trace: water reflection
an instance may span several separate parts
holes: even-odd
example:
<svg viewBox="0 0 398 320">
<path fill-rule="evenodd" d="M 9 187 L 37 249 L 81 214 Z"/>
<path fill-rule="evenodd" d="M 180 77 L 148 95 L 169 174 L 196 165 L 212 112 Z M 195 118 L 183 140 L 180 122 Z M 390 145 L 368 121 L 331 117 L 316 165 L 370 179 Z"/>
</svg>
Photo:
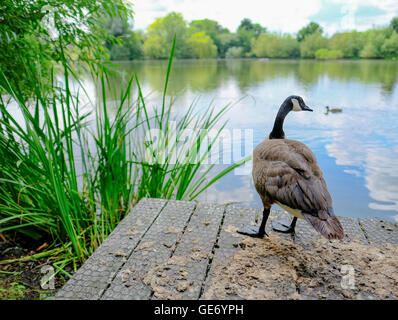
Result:
<svg viewBox="0 0 398 320">
<path fill-rule="evenodd" d="M 398 184 L 398 144 L 396 122 L 397 116 L 396 112 L 378 112 L 374 113 L 368 112 L 362 112 L 357 118 L 352 119 L 347 119 L 345 124 L 343 123 L 341 128 L 335 130 L 331 142 L 325 146 L 330 156 L 335 157 L 337 165 L 353 168 L 344 170 L 347 173 L 363 179 L 364 184 L 369 191 L 369 197 L 368 204 L 369 208 L 377 212 L 395 212 L 394 218 L 398 221 Z"/>
<path fill-rule="evenodd" d="M 278 107 L 287 95 L 294 94 L 302 95 L 315 112 L 311 114 L 297 113 L 288 115 L 285 125 L 286 136 L 305 142 L 316 154 L 332 195 L 336 211 L 341 215 L 356 217 L 378 217 L 398 220 L 398 121 L 398 63 L 394 61 L 342 61 L 324 62 L 300 60 L 270 60 L 266 61 L 252 60 L 195 60 L 189 61 L 174 61 L 168 92 L 169 96 L 177 96 L 177 108 L 183 111 L 195 97 L 200 96 L 199 103 L 206 105 L 212 101 L 219 107 L 244 97 L 228 114 L 229 120 L 228 128 L 254 129 L 254 145 L 258 144 L 271 129 Z M 202 200 L 224 203 L 234 201 L 242 202 L 246 205 L 261 207 L 261 202 L 253 187 L 250 175 L 238 176 L 230 174 L 214 185 L 202 196 Z M 137 72 L 145 94 L 151 93 L 151 104 L 160 104 L 160 98 L 164 88 L 164 78 L 167 67 L 167 61 L 144 61 L 131 63 L 120 62 L 127 75 Z M 325 115 L 325 105 L 341 108 L 344 112 Z M 114 81 L 116 87 L 125 81 L 126 76 L 119 75 Z"/>
<path fill-rule="evenodd" d="M 380 85 L 384 93 L 391 93 L 397 81 L 398 73 L 398 63 L 394 61 L 363 60 L 357 61 L 323 61 L 301 60 L 243 60 L 190 60 L 174 61 L 169 90 L 169 94 L 174 95 L 188 88 L 196 92 L 207 92 L 218 88 L 232 79 L 237 82 L 238 86 L 241 90 L 255 86 L 265 81 L 269 81 L 278 78 L 294 77 L 299 83 L 307 88 L 316 84 L 323 79 L 327 78 L 332 81 L 347 82 L 357 81 L 363 84 L 371 84 Z M 164 88 L 164 78 L 168 64 L 164 61 L 143 61 L 134 63 L 128 62 L 118 62 L 129 74 L 137 71 L 141 80 L 148 84 L 153 91 L 162 92 Z"/>
</svg>

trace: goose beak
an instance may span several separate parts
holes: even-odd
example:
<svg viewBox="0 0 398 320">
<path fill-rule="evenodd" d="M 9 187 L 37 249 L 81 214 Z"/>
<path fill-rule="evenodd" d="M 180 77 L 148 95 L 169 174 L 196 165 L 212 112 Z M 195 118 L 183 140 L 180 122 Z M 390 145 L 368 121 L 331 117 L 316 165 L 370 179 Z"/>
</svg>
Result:
<svg viewBox="0 0 398 320">
<path fill-rule="evenodd" d="M 302 108 L 303 111 L 312 111 L 310 112 L 314 111 L 306 105 L 305 104 Z"/>
</svg>

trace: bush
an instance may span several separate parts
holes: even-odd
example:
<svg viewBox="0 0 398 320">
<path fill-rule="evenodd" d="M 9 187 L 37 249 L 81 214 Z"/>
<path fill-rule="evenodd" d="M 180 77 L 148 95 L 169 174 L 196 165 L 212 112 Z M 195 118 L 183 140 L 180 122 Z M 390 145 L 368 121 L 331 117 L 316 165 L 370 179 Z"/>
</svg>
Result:
<svg viewBox="0 0 398 320">
<path fill-rule="evenodd" d="M 188 37 L 187 44 L 188 48 L 191 54 L 191 57 L 200 59 L 205 58 L 215 58 L 217 55 L 217 48 L 214 44 L 211 38 L 202 31 L 203 32 L 198 32 L 193 34 L 189 39 Z"/>
<path fill-rule="evenodd" d="M 242 47 L 232 47 L 228 49 L 225 55 L 225 58 L 231 59 L 232 58 L 239 58 L 243 57 L 244 53 L 244 48 Z"/>
<path fill-rule="evenodd" d="M 129 60 L 130 56 L 130 49 L 126 46 L 115 45 L 114 47 L 113 45 L 110 51 L 110 59 L 113 60 Z"/>
<path fill-rule="evenodd" d="M 144 48 L 146 55 L 150 58 L 158 59 L 161 58 L 167 58 L 170 51 L 170 46 L 173 40 L 174 36 L 176 36 L 175 58 L 185 58 L 189 57 L 189 52 L 186 41 L 187 39 L 187 23 L 184 19 L 181 13 L 172 12 L 162 18 L 158 18 L 147 28 L 146 40 L 144 44 Z"/>
<path fill-rule="evenodd" d="M 386 39 L 381 48 L 382 53 L 384 57 L 389 57 L 398 56 L 398 33 L 394 32 L 393 33 L 389 39 Z"/>
<path fill-rule="evenodd" d="M 378 58 L 380 57 L 377 49 L 373 43 L 369 42 L 368 42 L 363 49 L 360 54 L 360 57 L 363 58 Z"/>
<path fill-rule="evenodd" d="M 266 34 L 262 34 L 256 39 L 252 41 L 252 51 L 256 57 L 282 58 L 293 58 L 299 56 L 299 45 L 296 39 L 295 39 L 289 35 Z"/>
<path fill-rule="evenodd" d="M 144 46 L 144 51 L 146 56 L 150 58 L 157 59 L 165 59 L 167 58 L 168 50 L 163 41 L 161 36 L 152 36 L 145 41 Z"/>
<path fill-rule="evenodd" d="M 315 52 L 320 49 L 329 47 L 328 46 L 328 39 L 324 38 L 320 33 L 315 33 L 308 36 L 301 42 L 300 49 L 300 54 L 302 58 L 315 58 Z"/>
<path fill-rule="evenodd" d="M 224 32 L 217 35 L 217 39 L 219 56 L 220 57 L 224 58 L 229 48 L 234 47 L 240 47 L 240 41 L 238 35 L 233 33 L 228 32 Z"/>
<path fill-rule="evenodd" d="M 334 50 L 338 50 L 342 52 L 344 58 L 358 58 L 360 55 L 360 53 L 363 48 L 365 44 L 365 41 L 363 33 L 353 31 L 351 32 L 337 33 L 331 38 L 330 43 L 330 49 Z"/>
<path fill-rule="evenodd" d="M 392 32 L 389 28 L 381 28 L 379 29 L 372 29 L 364 32 L 364 38 L 366 39 L 366 43 L 363 49 L 361 50 L 360 55 L 361 58 L 383 58 L 382 47 L 386 40 L 386 39 L 390 37 Z"/>
<path fill-rule="evenodd" d="M 343 53 L 339 50 L 331 50 L 324 48 L 323 48 L 316 51 L 315 54 L 316 59 L 325 60 L 341 59 L 343 57 Z"/>
</svg>

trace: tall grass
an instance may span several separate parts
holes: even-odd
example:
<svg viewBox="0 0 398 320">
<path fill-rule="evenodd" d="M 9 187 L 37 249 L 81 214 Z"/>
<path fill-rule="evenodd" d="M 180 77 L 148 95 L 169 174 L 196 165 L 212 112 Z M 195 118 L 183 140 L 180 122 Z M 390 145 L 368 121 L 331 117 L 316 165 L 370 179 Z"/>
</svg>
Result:
<svg viewBox="0 0 398 320">
<path fill-rule="evenodd" d="M 148 106 L 143 95 L 137 75 L 132 75 L 126 85 L 121 89 L 116 108 L 109 110 L 107 89 L 111 84 L 111 78 L 104 68 L 96 67 L 92 80 L 99 83 L 101 100 L 91 103 L 88 113 L 86 105 L 82 106 L 81 97 L 86 93 L 81 83 L 76 93 L 71 88 L 71 80 L 78 81 L 66 59 L 62 59 L 63 75 L 63 85 L 58 84 L 53 75 L 52 92 L 44 94 L 38 83 L 32 100 L 25 101 L 21 90 L 12 86 L 0 69 L 0 86 L 7 94 L 0 97 L 0 233 L 18 232 L 33 239 L 43 238 L 52 240 L 49 250 L 59 249 L 65 256 L 62 266 L 71 261 L 84 262 L 101 243 L 128 212 L 131 204 L 144 197 L 153 197 L 183 199 L 194 199 L 214 182 L 247 160 L 232 165 L 218 173 L 214 173 L 214 163 L 204 166 L 226 122 L 214 129 L 231 106 L 227 105 L 218 112 L 210 105 L 205 112 L 199 113 L 194 102 L 183 115 L 176 115 L 173 111 L 173 103 L 165 101 L 171 69 L 175 42 L 172 47 L 167 71 L 161 108 L 152 108 Z M 15 109 L 24 117 L 21 124 L 15 117 Z M 155 128 L 161 133 L 156 136 L 151 135 Z M 134 99 L 131 93 L 135 89 L 138 97 Z M 181 139 L 187 136 L 191 138 L 181 143 Z M 37 72 L 33 63 L 30 72 Z M 209 130 L 215 132 L 211 140 Z"/>
</svg>

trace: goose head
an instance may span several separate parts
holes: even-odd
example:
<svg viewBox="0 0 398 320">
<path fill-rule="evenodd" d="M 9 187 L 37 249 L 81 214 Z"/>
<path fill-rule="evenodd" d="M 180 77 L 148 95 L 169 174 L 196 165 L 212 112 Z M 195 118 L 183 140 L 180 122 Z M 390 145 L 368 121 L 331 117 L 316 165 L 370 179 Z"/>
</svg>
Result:
<svg viewBox="0 0 398 320">
<path fill-rule="evenodd" d="M 286 98 L 282 104 L 278 112 L 275 120 L 273 129 L 269 136 L 269 139 L 284 139 L 285 135 L 283 129 L 283 123 L 286 116 L 290 111 L 314 111 L 306 105 L 302 97 L 295 95 L 293 95 Z"/>
<path fill-rule="evenodd" d="M 302 97 L 296 95 L 292 95 L 287 98 L 286 99 L 284 103 L 290 110 L 291 111 L 312 111 L 310 112 L 314 111 L 306 105 Z"/>
</svg>

